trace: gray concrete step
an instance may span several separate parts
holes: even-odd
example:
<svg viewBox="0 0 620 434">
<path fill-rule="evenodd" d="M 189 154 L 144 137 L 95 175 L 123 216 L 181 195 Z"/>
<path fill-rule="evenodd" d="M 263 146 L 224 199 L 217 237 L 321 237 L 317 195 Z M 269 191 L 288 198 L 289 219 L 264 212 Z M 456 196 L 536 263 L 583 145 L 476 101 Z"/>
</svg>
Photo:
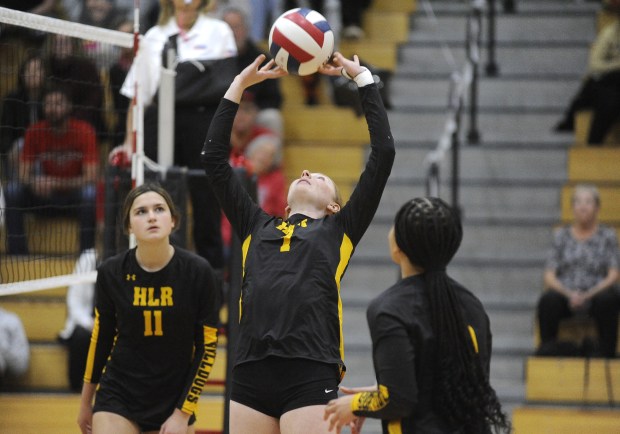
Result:
<svg viewBox="0 0 620 434">
<path fill-rule="evenodd" d="M 519 226 L 513 224 L 475 225 L 464 223 L 463 228 L 463 240 L 455 258 L 466 258 L 476 260 L 491 259 L 505 261 L 514 260 L 518 261 L 529 260 L 540 260 L 542 266 L 546 253 L 552 239 L 552 229 L 547 225 L 537 225 Z M 358 256 L 384 256 L 387 252 L 387 235 L 392 225 L 391 223 L 374 223 L 364 236 L 359 245 Z"/>
<path fill-rule="evenodd" d="M 507 144 L 512 145 L 518 144 L 522 145 L 537 144 L 545 146 L 553 146 L 568 147 L 574 142 L 572 135 L 566 135 L 558 134 L 552 131 L 553 127 L 562 115 L 560 110 L 549 113 L 537 113 L 534 109 L 530 112 L 518 113 L 501 111 L 496 109 L 488 112 L 482 111 L 478 113 L 476 126 L 481 138 L 481 144 L 490 143 L 497 145 Z M 422 112 L 409 113 L 401 110 L 389 112 L 389 119 L 396 146 L 413 142 L 424 143 L 428 142 L 437 143 L 443 132 L 447 121 L 453 118 L 446 113 Z M 466 112 L 462 118 L 461 135 L 461 143 L 467 143 L 466 134 L 470 132 L 469 118 Z"/>
<path fill-rule="evenodd" d="M 502 76 L 541 77 L 567 76 L 572 78 L 584 75 L 588 61 L 589 44 L 566 46 L 550 43 L 544 44 L 513 43 L 515 44 L 498 43 L 496 50 L 496 60 L 499 66 Z M 416 43 L 410 42 L 400 48 L 399 54 L 402 61 L 398 68 L 398 75 L 423 75 L 436 74 L 448 76 L 454 71 L 461 71 L 465 61 L 464 43 L 452 43 L 448 44 L 454 63 L 442 53 L 440 44 L 434 43 Z M 481 49 L 481 65 L 484 65 L 488 58 L 486 47 Z"/>
<path fill-rule="evenodd" d="M 516 306 L 520 308 L 528 307 L 533 309 L 542 289 L 542 265 L 538 264 L 514 266 L 520 262 L 514 260 L 512 266 L 507 266 L 501 263 L 489 261 L 485 263 L 472 264 L 455 257 L 448 268 L 448 274 L 473 292 L 485 305 L 494 306 Z M 354 255 L 346 274 L 342 282 L 341 295 L 345 308 L 354 305 L 366 306 L 371 300 L 396 282 L 400 276 L 400 270 L 387 258 L 387 243 L 385 243 L 385 253 L 368 260 L 364 260 Z M 374 253 L 379 254 L 379 249 L 373 249 Z"/>
<path fill-rule="evenodd" d="M 459 190 L 460 202 L 465 221 L 469 219 L 480 219 L 518 221 L 559 221 L 560 213 L 559 209 L 561 184 L 543 184 L 511 183 L 503 184 L 498 182 L 482 184 L 474 184 L 463 181 Z M 392 219 L 396 212 L 404 202 L 414 197 L 424 195 L 425 191 L 424 186 L 413 182 L 409 185 L 391 182 L 386 188 L 376 215 L 380 218 Z M 443 191 L 442 197 L 446 200 L 450 200 L 449 191 L 446 187 Z"/>
<path fill-rule="evenodd" d="M 502 1 L 496 1 L 496 12 L 499 17 L 503 16 L 510 17 L 516 15 L 523 16 L 538 17 L 542 15 L 559 16 L 577 16 L 588 13 L 593 14 L 600 8 L 600 2 L 596 1 L 582 0 L 516 0 L 512 2 L 515 6 L 515 13 L 506 13 L 502 5 Z M 471 9 L 471 2 L 465 1 L 443 0 L 433 0 L 429 2 L 420 0 L 417 14 L 424 14 L 430 4 L 433 14 L 440 15 L 458 14 L 462 15 Z M 483 8 L 485 12 L 489 9 L 486 3 Z"/>
<path fill-rule="evenodd" d="M 554 181 L 560 183 L 566 181 L 566 173 L 567 153 L 565 149 L 558 148 L 554 149 L 549 148 L 524 150 L 509 148 L 490 148 L 483 146 L 471 146 L 463 145 L 460 151 L 460 172 L 462 180 L 491 181 L 542 181 L 549 182 Z M 397 157 L 394 163 L 390 180 L 395 181 L 401 181 L 415 179 L 421 180 L 426 176 L 427 168 L 425 161 L 430 151 L 425 147 L 409 147 L 397 145 Z M 451 168 L 450 154 L 446 154 L 440 169 L 446 180 Z"/>
<path fill-rule="evenodd" d="M 501 110 L 511 109 L 534 110 L 563 111 L 568 105 L 570 97 L 576 93 L 581 80 L 569 79 L 560 80 L 554 79 L 508 79 L 488 78 L 483 75 L 479 80 L 478 91 L 478 107 L 482 110 L 494 109 Z M 396 110 L 403 109 L 407 110 L 416 109 L 447 109 L 448 96 L 450 89 L 450 83 L 447 78 L 431 79 L 414 79 L 404 76 L 396 76 L 391 83 L 391 100 Z M 469 92 L 464 99 L 467 105 L 469 98 Z"/>
<path fill-rule="evenodd" d="M 594 41 L 596 33 L 596 21 L 593 9 L 589 9 L 576 14 L 543 14 L 532 16 L 526 13 L 520 13 L 512 15 L 498 14 L 496 24 L 496 42 L 511 42 L 519 41 L 526 42 L 573 41 L 581 43 Z M 433 17 L 426 14 L 424 10 L 420 10 L 413 18 L 413 24 L 409 40 L 413 42 L 442 41 L 463 41 L 466 34 L 466 12 L 440 13 Z M 482 38 L 484 44 L 488 38 L 486 15 L 482 23 Z"/>
</svg>

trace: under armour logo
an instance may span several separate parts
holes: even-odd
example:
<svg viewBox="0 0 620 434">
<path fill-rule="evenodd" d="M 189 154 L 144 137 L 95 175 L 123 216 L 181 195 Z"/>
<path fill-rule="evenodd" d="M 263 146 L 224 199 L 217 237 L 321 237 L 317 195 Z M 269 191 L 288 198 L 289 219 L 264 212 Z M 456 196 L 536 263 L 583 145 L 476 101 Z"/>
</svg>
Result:
<svg viewBox="0 0 620 434">
<path fill-rule="evenodd" d="M 136 280 L 136 275 L 134 274 L 128 274 L 126 275 L 126 279 L 127 281 L 131 280 L 134 281 Z"/>
</svg>

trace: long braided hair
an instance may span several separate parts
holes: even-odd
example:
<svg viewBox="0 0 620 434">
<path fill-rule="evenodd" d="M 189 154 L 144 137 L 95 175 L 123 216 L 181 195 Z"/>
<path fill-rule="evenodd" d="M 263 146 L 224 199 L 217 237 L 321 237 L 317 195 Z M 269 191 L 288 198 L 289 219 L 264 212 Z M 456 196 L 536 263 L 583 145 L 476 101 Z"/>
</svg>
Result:
<svg viewBox="0 0 620 434">
<path fill-rule="evenodd" d="M 433 379 L 433 408 L 445 420 L 465 434 L 479 434 L 489 432 L 489 427 L 494 427 L 495 432 L 510 432 L 510 425 L 484 371 L 482 362 L 476 353 L 452 282 L 446 274 L 446 267 L 459 248 L 462 238 L 462 226 L 458 213 L 439 198 L 415 198 L 404 204 L 396 215 L 394 229 L 396 243 L 412 263 L 424 268 L 423 277 L 430 304 L 432 327 L 436 339 L 438 364 Z"/>
</svg>

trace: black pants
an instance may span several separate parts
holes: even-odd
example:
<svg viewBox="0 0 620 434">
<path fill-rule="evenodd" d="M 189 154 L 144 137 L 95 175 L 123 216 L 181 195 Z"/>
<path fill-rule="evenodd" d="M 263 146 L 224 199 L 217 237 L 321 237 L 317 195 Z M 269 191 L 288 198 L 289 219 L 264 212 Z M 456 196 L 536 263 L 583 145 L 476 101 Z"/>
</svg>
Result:
<svg viewBox="0 0 620 434">
<path fill-rule="evenodd" d="M 620 307 L 620 299 L 616 289 L 612 287 L 599 293 L 591 299 L 591 304 L 587 313 L 594 319 L 598 333 L 600 350 L 604 357 L 614 357 L 616 352 L 616 346 L 618 335 L 618 315 Z M 547 290 L 542 295 L 538 304 L 537 313 L 541 340 L 542 344 L 553 342 L 557 339 L 559 324 L 562 319 L 575 315 L 570 308 L 567 297 L 552 290 Z"/>
<path fill-rule="evenodd" d="M 575 112 L 585 109 L 590 109 L 594 112 L 589 131 L 587 140 L 589 145 L 601 145 L 604 139 L 616 120 L 620 119 L 620 72 L 611 72 L 597 79 L 589 77 L 584 81 L 571 103 L 564 116 L 564 120 L 573 125 Z"/>
<path fill-rule="evenodd" d="M 91 335 L 91 331 L 77 325 L 74 331 L 70 338 L 65 341 L 68 351 L 68 375 L 70 390 L 74 392 L 81 392 Z"/>
</svg>

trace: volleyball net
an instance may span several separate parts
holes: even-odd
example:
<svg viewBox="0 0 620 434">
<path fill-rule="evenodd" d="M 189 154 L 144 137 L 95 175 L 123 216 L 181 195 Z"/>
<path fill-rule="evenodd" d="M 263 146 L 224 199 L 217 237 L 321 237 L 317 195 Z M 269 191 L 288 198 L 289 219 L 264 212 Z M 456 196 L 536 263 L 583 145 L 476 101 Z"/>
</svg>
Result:
<svg viewBox="0 0 620 434">
<path fill-rule="evenodd" d="M 133 59 L 134 45 L 133 23 L 123 23 L 119 30 L 110 30 L 17 11 L 0 7 L 0 190 L 0 296 L 23 292 L 61 287 L 76 283 L 94 281 L 96 276 L 94 265 L 87 267 L 77 265 L 81 256 L 95 252 L 98 261 L 102 257 L 104 244 L 114 251 L 104 239 L 106 232 L 109 239 L 117 240 L 120 232 L 115 222 L 121 200 L 131 186 L 132 173 L 128 168 L 109 168 L 107 156 L 110 150 L 124 141 L 126 133 L 126 116 L 130 101 L 119 93 Z"/>
</svg>

